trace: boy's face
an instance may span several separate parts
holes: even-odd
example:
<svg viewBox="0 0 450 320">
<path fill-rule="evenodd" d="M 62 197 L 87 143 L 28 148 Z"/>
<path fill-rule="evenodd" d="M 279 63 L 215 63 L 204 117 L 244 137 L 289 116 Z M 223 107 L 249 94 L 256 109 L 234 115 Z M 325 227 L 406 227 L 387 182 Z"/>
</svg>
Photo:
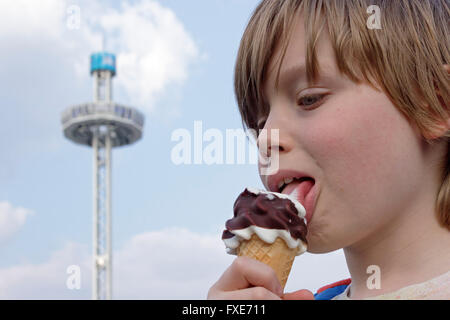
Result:
<svg viewBox="0 0 450 320">
<path fill-rule="evenodd" d="M 374 241 L 385 232 L 392 230 L 420 203 L 433 201 L 423 201 L 425 197 L 435 196 L 438 192 L 424 183 L 425 179 L 427 146 L 416 128 L 409 123 L 394 106 L 385 94 L 365 84 L 356 84 L 338 72 L 333 50 L 325 27 L 316 50 L 320 68 L 320 78 L 314 87 L 308 87 L 304 72 L 287 78 L 284 73 L 291 67 L 305 63 L 305 47 L 303 19 L 299 18 L 295 24 L 280 73 L 279 90 L 275 91 L 276 66 L 274 61 L 280 53 L 278 48 L 271 60 L 263 90 L 271 107 L 264 129 L 279 129 L 279 169 L 290 169 L 304 172 L 314 177 L 317 190 L 315 209 L 308 227 L 309 252 L 326 252 L 349 246 L 370 238 Z M 267 188 L 268 176 L 260 176 Z M 432 208 L 422 208 L 427 211 Z"/>
</svg>

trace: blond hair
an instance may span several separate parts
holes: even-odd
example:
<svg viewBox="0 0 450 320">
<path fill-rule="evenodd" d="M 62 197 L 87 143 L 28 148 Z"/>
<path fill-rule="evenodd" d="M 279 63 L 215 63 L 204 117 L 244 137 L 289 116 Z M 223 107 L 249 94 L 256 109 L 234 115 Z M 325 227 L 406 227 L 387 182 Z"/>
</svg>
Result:
<svg viewBox="0 0 450 320">
<path fill-rule="evenodd" d="M 447 122 L 450 91 L 449 75 L 442 66 L 450 63 L 450 9 L 449 0 L 294 0 L 262 0 L 253 13 L 242 37 L 235 67 L 235 93 L 243 125 L 249 129 L 258 130 L 258 120 L 268 114 L 269 108 L 262 89 L 268 66 L 277 46 L 282 45 L 276 80 L 277 86 L 281 66 L 287 47 L 293 21 L 296 15 L 303 13 L 306 37 L 306 73 L 309 84 L 314 83 L 318 76 L 318 65 L 316 51 L 317 40 L 326 25 L 335 54 L 339 71 L 358 83 L 365 82 L 384 91 L 396 107 L 408 120 L 416 125 L 425 139 L 430 144 L 437 141 L 436 136 L 447 141 L 447 154 L 441 165 L 443 179 L 436 201 L 436 212 L 440 222 L 450 230 L 450 157 L 448 145 L 450 131 L 443 133 L 442 124 Z M 380 7 L 381 30 L 367 28 L 368 8 L 371 4 Z"/>
</svg>

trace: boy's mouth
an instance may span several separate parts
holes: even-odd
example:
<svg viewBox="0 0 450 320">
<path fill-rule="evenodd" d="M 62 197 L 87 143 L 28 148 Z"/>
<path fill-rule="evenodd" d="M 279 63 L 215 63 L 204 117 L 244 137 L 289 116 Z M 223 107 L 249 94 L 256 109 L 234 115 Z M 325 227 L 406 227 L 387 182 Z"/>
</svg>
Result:
<svg viewBox="0 0 450 320">
<path fill-rule="evenodd" d="M 315 183 L 314 179 L 310 178 L 303 178 L 299 179 L 295 179 L 290 183 L 282 187 L 281 193 L 289 195 L 297 200 L 305 207 L 306 213 L 305 219 L 306 219 L 308 224 L 310 222 L 314 208 L 315 192 L 316 188 L 315 187 Z"/>
<path fill-rule="evenodd" d="M 306 218 L 308 224 L 310 222 L 314 211 L 316 194 L 318 189 L 317 182 L 312 176 L 304 172 L 300 172 L 295 170 L 281 169 L 275 175 L 267 176 L 266 185 L 271 192 L 276 192 L 290 195 L 301 203 L 304 207 L 306 211 Z"/>
</svg>

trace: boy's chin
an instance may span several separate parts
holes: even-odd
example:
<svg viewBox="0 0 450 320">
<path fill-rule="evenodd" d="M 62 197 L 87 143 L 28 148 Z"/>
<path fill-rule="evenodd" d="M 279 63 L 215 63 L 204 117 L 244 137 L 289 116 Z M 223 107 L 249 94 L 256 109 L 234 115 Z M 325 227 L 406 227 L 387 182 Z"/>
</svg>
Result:
<svg viewBox="0 0 450 320">
<path fill-rule="evenodd" d="M 341 249 L 340 247 L 333 247 L 324 245 L 322 246 L 311 246 L 309 243 L 308 247 L 307 252 L 313 254 L 319 254 L 328 253 Z"/>
<path fill-rule="evenodd" d="M 339 244 L 342 244 L 338 241 L 333 241 L 328 238 L 325 240 L 312 237 L 308 237 L 307 239 L 308 243 L 307 252 L 313 254 L 318 254 L 327 253 L 338 250 L 342 248 L 344 248 Z"/>
</svg>

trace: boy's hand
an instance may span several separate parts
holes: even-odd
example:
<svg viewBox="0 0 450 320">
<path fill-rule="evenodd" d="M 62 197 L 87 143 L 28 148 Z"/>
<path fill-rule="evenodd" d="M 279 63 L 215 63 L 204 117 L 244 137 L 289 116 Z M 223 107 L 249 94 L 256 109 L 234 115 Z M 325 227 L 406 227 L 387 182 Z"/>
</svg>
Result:
<svg viewBox="0 0 450 320">
<path fill-rule="evenodd" d="M 242 256 L 236 258 L 229 268 L 223 273 L 221 277 L 210 289 L 208 293 L 207 299 L 236 300 L 281 300 L 281 296 L 283 295 L 283 291 L 274 270 L 267 265 L 259 261 L 246 257 Z"/>
<path fill-rule="evenodd" d="M 284 294 L 282 297 L 283 300 L 315 300 L 314 295 L 311 291 L 305 289 L 301 289 L 303 290 L 300 290 L 289 293 Z"/>
</svg>

